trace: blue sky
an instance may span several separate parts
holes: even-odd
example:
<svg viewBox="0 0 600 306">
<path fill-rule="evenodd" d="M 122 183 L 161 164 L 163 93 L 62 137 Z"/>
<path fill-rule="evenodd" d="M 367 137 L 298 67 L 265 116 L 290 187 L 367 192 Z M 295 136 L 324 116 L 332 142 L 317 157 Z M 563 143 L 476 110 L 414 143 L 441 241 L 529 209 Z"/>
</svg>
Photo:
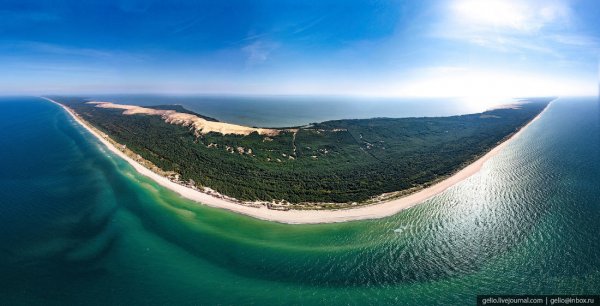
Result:
<svg viewBox="0 0 600 306">
<path fill-rule="evenodd" d="M 87 93 L 155 93 L 178 94 L 208 93 L 247 94 L 312 94 L 402 96 L 507 96 L 595 94 L 597 90 L 600 35 L 600 2 L 593 0 L 530 0 L 367 1 L 333 0 L 307 1 L 274 0 L 266 1 L 53 1 L 5 0 L 0 3 L 0 94 Z"/>
</svg>

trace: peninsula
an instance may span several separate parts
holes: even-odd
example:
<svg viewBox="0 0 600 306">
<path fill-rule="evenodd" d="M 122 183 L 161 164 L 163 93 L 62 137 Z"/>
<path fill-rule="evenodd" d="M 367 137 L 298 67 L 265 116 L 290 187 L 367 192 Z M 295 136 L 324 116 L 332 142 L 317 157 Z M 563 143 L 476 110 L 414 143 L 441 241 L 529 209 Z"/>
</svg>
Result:
<svg viewBox="0 0 600 306">
<path fill-rule="evenodd" d="M 500 150 L 505 143 L 540 115 L 553 98 L 539 98 L 525 99 L 516 104 L 469 115 L 422 118 L 382 118 L 328 121 L 300 127 L 280 128 L 247 127 L 224 122 L 192 112 L 178 105 L 140 106 L 101 102 L 75 97 L 51 97 L 46 99 L 59 104 L 82 125 L 114 152 L 134 166 L 137 171 L 185 197 L 207 205 L 228 209 L 262 219 L 288 223 L 318 223 L 368 219 L 388 216 L 425 200 L 477 172 L 484 162 Z"/>
</svg>

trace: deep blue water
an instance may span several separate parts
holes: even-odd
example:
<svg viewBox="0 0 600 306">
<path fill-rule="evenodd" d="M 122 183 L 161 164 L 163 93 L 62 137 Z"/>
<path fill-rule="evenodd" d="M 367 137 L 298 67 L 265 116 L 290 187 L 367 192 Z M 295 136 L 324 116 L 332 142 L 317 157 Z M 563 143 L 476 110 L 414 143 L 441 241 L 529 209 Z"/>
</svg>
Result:
<svg viewBox="0 0 600 306">
<path fill-rule="evenodd" d="M 0 305 L 107 305 L 289 304 L 356 305 L 375 304 L 414 305 L 474 305 L 476 294 L 597 294 L 600 287 L 600 114 L 598 98 L 562 98 L 552 103 L 546 113 L 487 163 L 479 173 L 420 205 L 390 217 L 377 220 L 321 225 L 286 225 L 261 221 L 187 201 L 139 175 L 127 164 L 109 152 L 57 106 L 37 98 L 0 98 Z"/>
</svg>

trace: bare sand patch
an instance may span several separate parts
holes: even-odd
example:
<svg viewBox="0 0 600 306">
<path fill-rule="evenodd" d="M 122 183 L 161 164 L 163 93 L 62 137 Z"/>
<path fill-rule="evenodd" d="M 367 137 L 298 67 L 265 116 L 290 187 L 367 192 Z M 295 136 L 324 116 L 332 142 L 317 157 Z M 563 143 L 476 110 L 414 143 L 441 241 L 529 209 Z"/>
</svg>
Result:
<svg viewBox="0 0 600 306">
<path fill-rule="evenodd" d="M 283 130 L 263 128 L 257 128 L 221 122 L 216 122 L 207 120 L 192 114 L 177 112 L 173 110 L 161 110 L 132 105 L 117 104 L 109 102 L 87 102 L 101 108 L 120 109 L 124 109 L 123 115 L 133 115 L 140 114 L 161 116 L 167 123 L 178 125 L 194 127 L 196 135 L 206 134 L 212 132 L 220 133 L 224 135 L 230 134 L 241 135 L 248 135 L 256 131 L 259 135 L 273 136 L 277 135 Z"/>
</svg>

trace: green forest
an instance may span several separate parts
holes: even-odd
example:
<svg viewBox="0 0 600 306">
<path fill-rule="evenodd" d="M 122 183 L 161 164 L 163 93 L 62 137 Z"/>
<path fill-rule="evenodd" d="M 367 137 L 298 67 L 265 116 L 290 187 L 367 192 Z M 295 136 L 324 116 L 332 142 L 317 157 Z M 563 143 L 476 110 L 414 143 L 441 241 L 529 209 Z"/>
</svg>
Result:
<svg viewBox="0 0 600 306">
<path fill-rule="evenodd" d="M 292 130 L 283 130 L 276 136 L 266 136 L 255 133 L 246 136 L 211 133 L 197 136 L 187 127 L 165 123 L 160 116 L 140 115 L 123 115 L 122 110 L 98 108 L 86 103 L 86 98 L 70 97 L 51 97 L 55 100 L 71 108 L 85 120 L 117 141 L 164 170 L 178 172 L 184 181 L 192 180 L 199 186 L 209 187 L 225 195 L 242 200 L 286 201 L 293 204 L 312 202 L 342 203 L 363 202 L 381 194 L 421 187 L 452 174 L 505 140 L 538 115 L 553 98 L 539 98 L 522 100 L 518 107 L 491 110 L 481 113 L 448 117 L 384 118 L 327 121 Z M 178 105 L 161 105 L 156 108 L 192 113 Z M 209 121 L 216 119 L 201 116 Z"/>
</svg>

